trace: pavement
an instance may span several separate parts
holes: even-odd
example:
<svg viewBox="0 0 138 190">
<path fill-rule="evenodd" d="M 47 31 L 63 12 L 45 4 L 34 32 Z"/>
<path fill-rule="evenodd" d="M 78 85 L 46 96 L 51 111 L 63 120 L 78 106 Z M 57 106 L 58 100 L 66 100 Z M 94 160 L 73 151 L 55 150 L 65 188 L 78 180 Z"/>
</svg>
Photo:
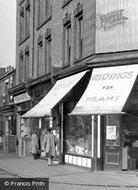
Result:
<svg viewBox="0 0 138 190">
<path fill-rule="evenodd" d="M 60 165 L 56 162 L 55 162 L 52 167 L 47 165 L 47 161 L 43 159 L 35 160 L 32 157 L 20 158 L 13 154 L 8 155 L 1 153 L 0 154 L 0 168 L 6 171 L 14 174 L 20 177 L 29 178 L 36 177 L 49 178 L 49 179 L 50 184 L 57 184 L 66 185 L 73 185 L 70 189 L 74 189 L 73 186 L 89 187 L 96 187 L 94 188 L 95 190 L 98 186 L 99 187 L 103 189 L 109 187 L 109 189 L 112 188 L 122 188 L 126 189 L 127 188 L 138 189 L 138 171 L 103 171 L 91 172 L 90 169 L 82 168 L 70 165 Z"/>
</svg>

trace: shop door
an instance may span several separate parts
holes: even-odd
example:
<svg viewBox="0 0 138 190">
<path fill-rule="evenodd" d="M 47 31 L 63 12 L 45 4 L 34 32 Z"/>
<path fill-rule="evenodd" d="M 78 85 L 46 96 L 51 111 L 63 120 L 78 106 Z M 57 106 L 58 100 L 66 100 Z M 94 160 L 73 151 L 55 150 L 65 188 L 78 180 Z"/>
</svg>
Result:
<svg viewBox="0 0 138 190">
<path fill-rule="evenodd" d="M 120 115 L 106 115 L 104 121 L 105 127 L 104 125 L 105 132 L 104 130 L 105 136 L 105 148 L 104 156 L 105 154 L 104 165 L 104 170 L 120 170 L 122 166 L 121 167 L 122 152 L 121 145 L 120 140 L 121 142 L 120 135 Z"/>
</svg>

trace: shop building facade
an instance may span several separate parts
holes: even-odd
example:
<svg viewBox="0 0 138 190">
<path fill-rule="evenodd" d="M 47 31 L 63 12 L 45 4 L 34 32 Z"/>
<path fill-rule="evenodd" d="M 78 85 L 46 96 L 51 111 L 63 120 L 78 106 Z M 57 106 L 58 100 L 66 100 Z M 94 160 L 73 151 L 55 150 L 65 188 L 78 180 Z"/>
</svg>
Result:
<svg viewBox="0 0 138 190">
<path fill-rule="evenodd" d="M 58 149 L 60 162 L 91 168 L 91 170 L 100 170 L 113 169 L 117 170 L 126 169 L 133 169 L 137 167 L 136 146 L 137 142 L 137 138 L 133 133 L 137 133 L 135 122 L 137 117 L 137 108 L 132 105 L 137 105 L 137 40 L 136 34 L 137 30 L 137 18 L 131 10 L 136 10 L 137 4 L 136 0 L 130 3 L 124 0 L 116 0 L 80 1 L 49 1 L 23 1 L 17 1 L 17 58 L 16 62 L 17 72 L 17 83 L 16 90 L 18 93 L 18 88 L 24 82 L 25 91 L 30 95 L 30 109 L 21 115 L 20 121 L 29 122 L 27 125 L 30 130 L 27 135 L 29 136 L 35 128 L 41 133 L 49 127 L 53 127 L 54 132 L 58 137 Z M 29 23 L 29 36 L 20 43 L 18 41 L 22 35 L 21 27 L 23 23 Z M 95 79 L 103 82 L 100 87 L 111 95 L 107 98 L 103 91 L 99 88 L 95 89 L 98 84 L 91 81 L 95 74 Z M 23 68 L 28 72 L 28 77 L 26 81 L 19 81 Z M 23 58 L 26 57 L 25 48 L 29 49 L 29 59 Z M 122 88 L 130 82 L 128 90 L 122 91 Z M 125 99 L 122 95 L 123 103 L 119 97 L 119 93 L 126 94 Z M 84 98 L 87 98 L 88 104 L 81 104 Z M 110 109 L 106 110 L 106 102 L 110 102 Z M 114 87 L 118 95 L 113 98 Z M 116 77 L 122 77 L 118 85 Z M 21 122 L 19 122 L 19 137 L 21 134 L 20 126 Z M 132 129 L 127 123 L 133 123 Z M 94 101 L 101 103 L 95 106 Z M 29 18 L 29 22 L 25 22 L 25 18 Z M 28 61 L 26 66 L 24 59 Z M 29 14 L 25 13 L 29 9 Z M 91 90 L 89 95 L 89 85 Z M 99 92 L 102 97 L 98 97 Z M 89 97 L 84 96 L 88 93 Z M 110 78 L 111 82 L 106 80 Z M 26 24 L 23 28 L 27 28 Z M 118 107 L 115 103 L 118 102 Z"/>
<path fill-rule="evenodd" d="M 10 94 L 10 90 L 14 87 L 15 83 L 15 70 L 13 67 L 9 66 L 10 67 L 5 68 L 5 73 L 0 79 L 1 92 L 0 95 L 0 110 L 1 108 L 0 126 L 1 148 L 4 152 L 11 153 L 16 153 L 16 120 L 15 109 L 13 100 L 13 96 Z"/>
</svg>

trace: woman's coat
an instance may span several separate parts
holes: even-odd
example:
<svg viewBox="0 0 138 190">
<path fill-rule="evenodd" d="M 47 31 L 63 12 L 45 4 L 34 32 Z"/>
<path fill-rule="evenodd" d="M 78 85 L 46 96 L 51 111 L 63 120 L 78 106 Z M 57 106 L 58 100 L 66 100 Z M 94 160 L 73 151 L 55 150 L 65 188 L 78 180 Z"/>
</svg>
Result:
<svg viewBox="0 0 138 190">
<path fill-rule="evenodd" d="M 38 138 L 36 134 L 33 134 L 32 136 L 31 147 L 31 151 L 33 154 L 37 153 L 38 145 Z"/>
<path fill-rule="evenodd" d="M 52 156 L 55 156 L 55 138 L 53 134 L 49 133 L 45 135 L 45 141 L 46 145 L 45 143 L 46 147 L 45 150 L 47 151 L 45 152 Z"/>
</svg>

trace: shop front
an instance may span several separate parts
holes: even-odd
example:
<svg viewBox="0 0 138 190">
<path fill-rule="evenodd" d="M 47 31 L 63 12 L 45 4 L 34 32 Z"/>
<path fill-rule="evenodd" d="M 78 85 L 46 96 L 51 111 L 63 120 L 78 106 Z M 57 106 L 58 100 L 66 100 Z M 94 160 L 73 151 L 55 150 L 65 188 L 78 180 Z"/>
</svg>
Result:
<svg viewBox="0 0 138 190">
<path fill-rule="evenodd" d="M 37 104 L 31 109 L 23 115 L 22 116 L 23 120 L 26 120 L 27 118 L 31 120 L 36 120 L 38 121 L 37 125 L 38 127 L 42 132 L 42 127 L 46 132 L 48 128 L 53 128 L 53 133 L 57 142 L 56 143 L 56 152 L 59 157 L 59 162 L 62 163 L 64 162 L 63 156 L 64 152 L 64 113 L 65 115 L 64 109 L 65 105 L 64 103 L 64 99 L 68 99 L 69 98 L 71 93 L 74 88 L 84 77 L 87 72 L 88 71 L 84 71 L 82 72 L 81 72 L 65 78 L 57 80 L 57 81 L 50 91 L 49 91 L 45 97 L 40 100 L 38 104 Z M 44 142 L 40 142 L 41 146 L 41 150 Z M 42 153 L 41 157 L 42 155 L 43 157 L 43 151 Z M 83 87 L 80 88 L 83 89 Z"/>
<path fill-rule="evenodd" d="M 120 170 L 133 169 L 138 166 L 137 149 L 137 129 L 136 127 L 138 111 L 137 86 L 137 75 L 138 65 L 128 65 L 124 66 L 120 66 L 97 68 L 94 69 L 90 72 L 85 71 L 57 81 L 53 87 L 45 97 L 34 107 L 22 116 L 22 118 L 39 118 L 38 124 L 40 129 L 48 121 L 47 127 L 53 127 L 53 131 L 58 138 L 58 150 L 61 163 L 65 162 L 66 163 L 88 168 L 91 168 L 92 171 L 101 170 Z M 42 125 L 42 119 L 44 123 Z"/>
<path fill-rule="evenodd" d="M 17 137 L 16 143 L 17 147 L 17 153 L 19 157 L 20 157 L 24 156 L 25 152 L 25 149 L 26 143 L 24 139 L 26 139 L 23 137 L 28 137 L 29 139 L 30 135 L 30 132 L 28 127 L 27 129 L 27 125 L 29 125 L 29 121 L 27 120 L 28 121 L 23 121 L 21 117 L 24 113 L 30 109 L 31 103 L 31 99 L 30 95 L 26 92 L 19 94 L 14 96 L 14 101 L 16 112 L 16 127 L 17 133 L 16 131 Z"/>
<path fill-rule="evenodd" d="M 84 93 L 79 101 L 73 110 L 72 110 L 70 115 L 75 118 L 76 116 L 81 117 L 90 117 L 91 129 L 91 170 L 120 170 L 133 169 L 137 168 L 138 163 L 137 156 L 137 129 L 136 127 L 138 111 L 137 106 L 138 106 L 137 91 L 137 79 L 138 65 L 128 65 L 126 66 L 120 66 L 97 68 L 93 69 L 90 81 Z"/>
<path fill-rule="evenodd" d="M 4 152 L 9 153 L 16 153 L 16 119 L 15 110 L 13 105 L 8 105 L 10 106 L 6 106 L 2 108 L 2 114 L 3 122 L 1 126 L 2 127 L 3 135 L 1 137 L 1 142 L 3 145 L 4 146 L 0 148 L 3 148 Z"/>
</svg>

